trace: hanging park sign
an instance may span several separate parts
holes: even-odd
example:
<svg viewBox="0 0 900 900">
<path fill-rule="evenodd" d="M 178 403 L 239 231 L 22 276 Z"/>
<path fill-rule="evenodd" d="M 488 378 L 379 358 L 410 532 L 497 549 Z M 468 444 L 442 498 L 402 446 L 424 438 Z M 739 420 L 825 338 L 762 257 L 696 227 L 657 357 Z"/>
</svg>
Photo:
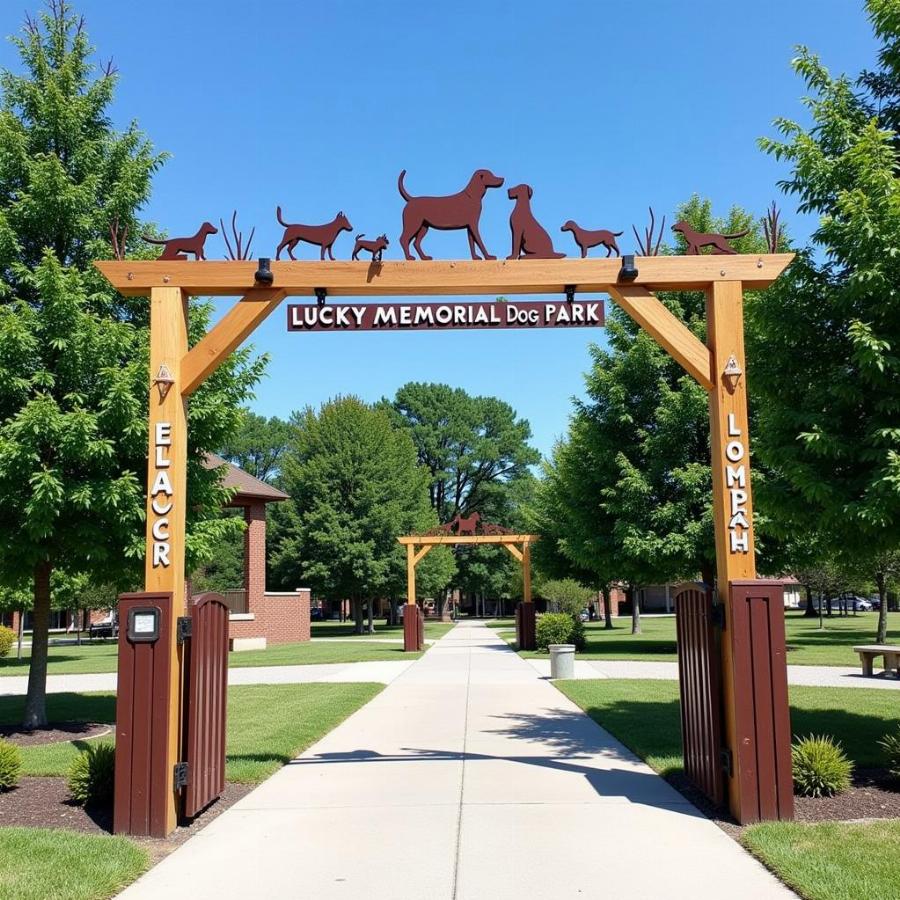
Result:
<svg viewBox="0 0 900 900">
<path fill-rule="evenodd" d="M 602 301 L 525 302 L 490 301 L 465 303 L 351 304 L 292 304 L 287 307 L 288 331 L 337 331 L 485 329 L 516 328 L 601 327 L 604 323 L 604 309 Z"/>
</svg>

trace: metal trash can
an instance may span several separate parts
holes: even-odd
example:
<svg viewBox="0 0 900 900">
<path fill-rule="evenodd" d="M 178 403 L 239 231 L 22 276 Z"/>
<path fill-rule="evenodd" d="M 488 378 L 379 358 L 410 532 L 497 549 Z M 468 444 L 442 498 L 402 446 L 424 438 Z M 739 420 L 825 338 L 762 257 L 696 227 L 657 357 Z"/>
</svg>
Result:
<svg viewBox="0 0 900 900">
<path fill-rule="evenodd" d="M 550 644 L 549 648 L 551 667 L 551 679 L 571 679 L 575 677 L 574 669 L 575 653 L 575 645 L 571 644 Z"/>
</svg>

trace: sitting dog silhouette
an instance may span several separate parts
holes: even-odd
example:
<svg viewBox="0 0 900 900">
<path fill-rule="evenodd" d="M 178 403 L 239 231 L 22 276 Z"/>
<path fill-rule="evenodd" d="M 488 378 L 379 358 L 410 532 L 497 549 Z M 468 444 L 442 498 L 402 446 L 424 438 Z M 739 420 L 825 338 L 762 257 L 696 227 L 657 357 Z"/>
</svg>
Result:
<svg viewBox="0 0 900 900">
<path fill-rule="evenodd" d="M 587 250 L 596 246 L 601 245 L 607 249 L 607 259 L 614 250 L 617 256 L 621 255 L 615 238 L 621 236 L 623 232 L 613 232 L 601 229 L 595 230 L 583 229 L 572 220 L 568 220 L 562 227 L 561 232 L 570 231 L 581 250 L 581 257 L 586 258 Z"/>
<path fill-rule="evenodd" d="M 508 189 L 508 197 L 516 202 L 510 217 L 510 225 L 512 233 L 512 252 L 507 259 L 517 259 L 521 257 L 550 259 L 555 258 L 563 258 L 566 254 L 554 250 L 549 234 L 535 218 L 530 207 L 530 200 L 533 195 L 533 189 L 525 183 Z"/>
<path fill-rule="evenodd" d="M 342 231 L 352 231 L 352 226 L 343 212 L 339 212 L 331 222 L 320 225 L 291 224 L 284 221 L 282 215 L 281 207 L 279 205 L 276 212 L 278 221 L 285 229 L 282 240 L 276 251 L 276 260 L 280 258 L 280 252 L 285 248 L 293 261 L 294 259 L 293 250 L 300 241 L 320 246 L 320 260 L 324 260 L 326 250 L 330 259 L 334 260 L 332 246 Z"/>
</svg>

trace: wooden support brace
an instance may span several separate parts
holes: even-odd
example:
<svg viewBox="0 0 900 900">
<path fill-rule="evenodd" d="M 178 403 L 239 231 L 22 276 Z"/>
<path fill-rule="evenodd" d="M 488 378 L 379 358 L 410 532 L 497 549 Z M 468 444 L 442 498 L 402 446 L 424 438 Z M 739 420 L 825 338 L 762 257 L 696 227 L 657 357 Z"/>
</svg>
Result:
<svg viewBox="0 0 900 900">
<path fill-rule="evenodd" d="M 638 285 L 618 285 L 609 287 L 608 292 L 614 301 L 639 325 L 645 330 L 707 391 L 714 389 L 711 374 L 711 355 L 709 349 L 675 316 L 665 306 L 655 295 L 645 288 Z"/>
<path fill-rule="evenodd" d="M 229 310 L 226 314 L 198 343 L 187 352 L 182 361 L 182 396 L 188 396 L 201 386 L 205 379 L 214 372 L 229 354 L 235 350 L 280 303 L 287 294 L 283 289 L 263 288 L 249 292 Z"/>
<path fill-rule="evenodd" d="M 432 550 L 435 545 L 426 545 L 416 552 L 413 558 L 413 565 L 416 565 Z"/>
<path fill-rule="evenodd" d="M 514 545 L 510 543 L 502 544 L 511 554 L 520 564 L 523 560 L 523 553 Z"/>
</svg>

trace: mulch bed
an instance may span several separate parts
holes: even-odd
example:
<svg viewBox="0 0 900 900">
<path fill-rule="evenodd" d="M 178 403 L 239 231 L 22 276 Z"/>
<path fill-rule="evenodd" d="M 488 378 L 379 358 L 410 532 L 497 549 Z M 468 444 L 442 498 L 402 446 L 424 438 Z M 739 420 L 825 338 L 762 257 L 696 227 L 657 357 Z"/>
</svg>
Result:
<svg viewBox="0 0 900 900">
<path fill-rule="evenodd" d="M 8 792 L 0 792 L 0 822 L 5 826 L 63 828 L 86 833 L 103 834 L 112 832 L 112 807 L 84 808 L 74 804 L 69 799 L 66 779 L 57 777 L 22 777 L 18 787 Z M 170 837 L 165 839 L 135 839 L 148 850 L 154 863 L 166 855 L 251 791 L 255 785 L 226 783 L 224 794 L 190 823 L 178 827 Z"/>
<path fill-rule="evenodd" d="M 51 743 L 93 738 L 114 734 L 114 725 L 105 723 L 69 722 L 54 723 L 51 728 L 31 730 L 24 730 L 19 726 L 0 726 L 0 737 L 20 746 L 33 746 Z"/>
<path fill-rule="evenodd" d="M 854 772 L 852 786 L 846 791 L 834 797 L 815 798 L 795 796 L 795 821 L 806 822 L 849 821 L 900 818 L 900 782 L 891 778 L 886 769 L 859 769 Z M 665 776 L 668 782 L 734 839 L 739 839 L 744 826 L 738 825 L 730 816 L 727 811 L 715 806 L 680 772 Z"/>
</svg>

